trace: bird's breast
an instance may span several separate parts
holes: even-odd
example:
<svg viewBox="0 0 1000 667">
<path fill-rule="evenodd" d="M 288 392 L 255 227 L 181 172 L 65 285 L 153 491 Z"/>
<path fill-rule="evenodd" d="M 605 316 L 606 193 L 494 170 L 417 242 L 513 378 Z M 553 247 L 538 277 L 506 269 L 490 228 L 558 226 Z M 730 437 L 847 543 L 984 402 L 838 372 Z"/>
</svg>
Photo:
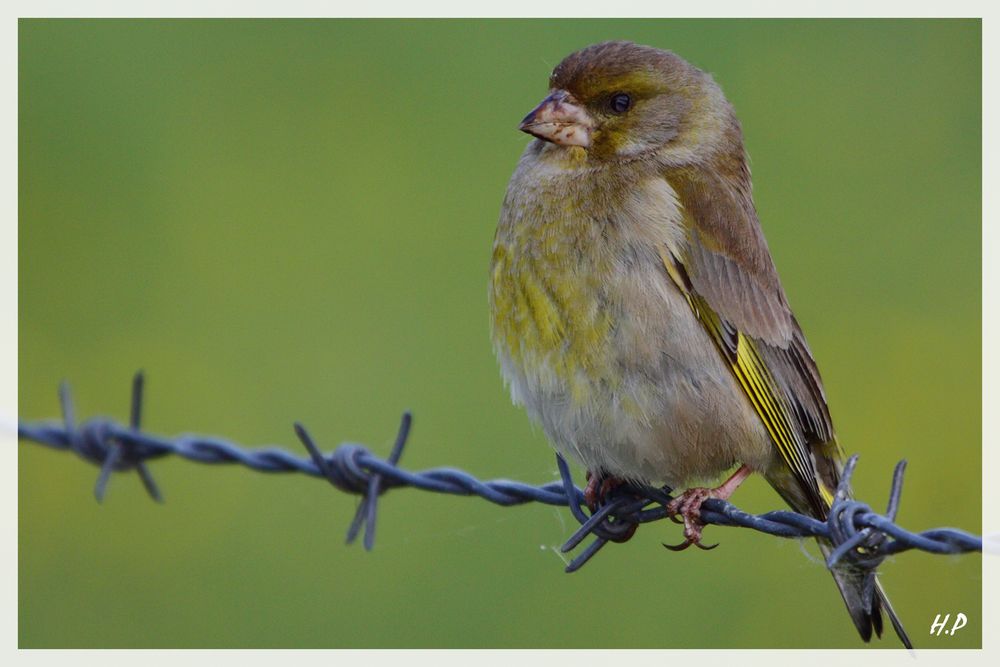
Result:
<svg viewBox="0 0 1000 667">
<path fill-rule="evenodd" d="M 661 245 L 674 246 L 682 236 L 679 209 L 671 188 L 664 179 L 629 178 L 593 169 L 567 169 L 541 161 L 523 160 L 512 178 L 503 206 L 493 249 L 490 292 L 494 344 L 516 396 L 518 375 L 534 384 L 564 391 L 570 400 L 586 401 L 598 387 L 613 391 L 624 381 L 623 362 L 655 362 L 656 350 L 649 349 L 650 358 L 635 359 L 649 345 L 642 339 L 660 332 L 647 331 L 643 323 L 662 328 L 663 290 L 668 285 L 657 250 Z"/>
<path fill-rule="evenodd" d="M 602 247 L 601 238 L 606 225 L 582 204 L 586 198 L 580 186 L 555 177 L 543 178 L 533 182 L 518 181 L 515 177 L 506 197 L 492 255 L 491 291 L 494 343 L 517 365 L 531 372 L 549 374 L 552 380 L 568 383 L 579 373 L 595 373 L 602 362 L 602 348 L 611 327 L 611 315 L 602 305 L 607 303 L 607 284 L 613 271 L 611 257 Z"/>
</svg>

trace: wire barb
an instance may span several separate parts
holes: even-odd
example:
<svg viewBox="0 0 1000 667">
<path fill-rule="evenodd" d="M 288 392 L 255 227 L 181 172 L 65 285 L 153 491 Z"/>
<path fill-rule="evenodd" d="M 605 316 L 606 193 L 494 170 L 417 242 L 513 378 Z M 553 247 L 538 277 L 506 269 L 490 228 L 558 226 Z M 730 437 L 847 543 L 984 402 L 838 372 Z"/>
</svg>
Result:
<svg viewBox="0 0 1000 667">
<path fill-rule="evenodd" d="M 567 461 L 556 455 L 560 481 L 539 486 L 503 479 L 483 481 L 455 468 L 438 468 L 413 473 L 398 466 L 412 428 L 412 413 L 404 412 L 388 459 L 380 459 L 360 444 L 344 443 L 325 455 L 302 423 L 294 423 L 294 432 L 309 454 L 304 459 L 276 447 L 246 449 L 220 438 L 192 435 L 169 438 L 144 433 L 141 428 L 144 398 L 144 376 L 141 371 L 133 377 L 130 416 L 128 427 L 108 418 L 94 418 L 77 426 L 71 392 L 66 382 L 60 383 L 61 422 L 19 422 L 18 439 L 74 453 L 100 468 L 94 491 L 97 501 L 103 501 L 112 473 L 136 470 L 148 495 L 159 503 L 163 498 L 148 468 L 148 461 L 171 455 L 204 464 L 234 463 L 262 472 L 291 472 L 322 478 L 342 492 L 362 496 L 345 538 L 352 544 L 363 530 L 363 547 L 370 551 L 374 546 L 378 499 L 391 488 L 406 487 L 447 494 L 478 497 L 505 507 L 535 502 L 568 508 L 580 525 L 560 549 L 564 553 L 575 549 L 590 537 L 595 538 L 565 566 L 566 572 L 576 572 L 609 542 L 624 542 L 632 537 L 639 525 L 669 518 L 666 507 L 671 500 L 671 488 L 624 484 L 617 487 L 592 511 L 588 508 L 583 491 L 574 485 Z M 774 536 L 789 538 L 823 537 L 834 544 L 826 563 L 829 568 L 845 565 L 867 572 L 865 596 L 874 595 L 875 569 L 887 556 L 913 549 L 940 554 L 982 552 L 982 537 L 953 528 L 937 528 L 914 534 L 895 524 L 900 504 L 906 461 L 901 461 L 895 466 L 885 515 L 876 514 L 869 505 L 851 498 L 850 481 L 859 459 L 856 454 L 847 460 L 826 522 L 784 509 L 754 516 L 721 499 L 706 499 L 699 510 L 704 524 L 743 527 Z"/>
</svg>

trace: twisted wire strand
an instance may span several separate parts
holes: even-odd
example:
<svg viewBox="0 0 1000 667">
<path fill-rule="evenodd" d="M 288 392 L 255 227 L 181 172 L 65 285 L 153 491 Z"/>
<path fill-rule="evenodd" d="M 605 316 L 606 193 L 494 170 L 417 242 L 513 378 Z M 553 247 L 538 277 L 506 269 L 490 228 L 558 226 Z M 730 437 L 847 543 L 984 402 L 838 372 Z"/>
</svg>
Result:
<svg viewBox="0 0 1000 667">
<path fill-rule="evenodd" d="M 108 417 L 96 417 L 77 425 L 69 386 L 64 382 L 59 387 L 62 421 L 18 422 L 18 439 L 74 453 L 101 469 L 93 492 L 100 503 L 104 498 L 112 472 L 136 471 L 150 497 L 161 503 L 163 498 L 146 463 L 169 455 L 204 464 L 237 464 L 264 473 L 298 473 L 325 479 L 340 491 L 363 497 L 347 532 L 347 543 L 352 543 L 364 529 L 363 546 L 370 550 L 374 545 L 378 498 L 392 488 L 410 487 L 438 493 L 478 497 L 505 507 L 535 502 L 568 507 L 580 526 L 560 549 L 569 553 L 589 537 L 595 538 L 565 566 L 568 573 L 578 570 L 609 542 L 624 542 L 632 536 L 638 525 L 668 518 L 666 506 L 672 499 L 670 489 L 626 484 L 616 488 L 593 512 L 587 506 L 583 491 L 574 485 L 566 460 L 556 456 L 561 480 L 538 486 L 505 479 L 482 481 L 464 471 L 446 466 L 413 473 L 398 466 L 412 427 L 412 415 L 404 412 L 390 456 L 380 459 L 361 444 L 346 442 L 324 455 L 302 423 L 294 423 L 294 430 L 310 457 L 298 457 L 279 447 L 247 449 L 221 438 L 187 434 L 170 438 L 146 433 L 141 428 L 145 378 L 140 371 L 133 379 L 129 424 L 124 425 Z M 869 572 L 873 585 L 875 569 L 887 556 L 913 549 L 942 555 L 982 551 L 982 537 L 954 528 L 940 528 L 914 533 L 894 524 L 901 497 L 905 460 L 896 464 L 885 515 L 878 514 L 869 505 L 849 497 L 849 484 L 859 457 L 848 458 L 828 519 L 824 522 L 786 509 L 753 516 L 728 502 L 710 498 L 701 505 L 701 519 L 707 524 L 741 527 L 784 538 L 823 537 L 835 545 L 826 562 L 831 568 L 842 562 Z"/>
</svg>

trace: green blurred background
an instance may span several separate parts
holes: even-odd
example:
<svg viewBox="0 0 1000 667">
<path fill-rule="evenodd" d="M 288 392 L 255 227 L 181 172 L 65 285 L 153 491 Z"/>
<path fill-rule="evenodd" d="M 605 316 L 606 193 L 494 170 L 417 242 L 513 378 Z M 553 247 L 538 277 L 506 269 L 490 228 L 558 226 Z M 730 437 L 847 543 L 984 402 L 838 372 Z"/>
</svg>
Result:
<svg viewBox="0 0 1000 667">
<path fill-rule="evenodd" d="M 249 445 L 280 444 L 300 454 L 290 423 L 302 419 L 327 448 L 352 439 L 387 454 L 401 409 L 413 408 L 416 419 L 406 467 L 459 466 L 479 476 L 545 483 L 556 476 L 551 449 L 503 389 L 489 343 L 486 286 L 492 236 L 506 182 L 528 138 L 514 128 L 543 95 L 550 69 L 571 51 L 599 40 L 625 38 L 673 50 L 714 74 L 739 112 L 752 160 L 757 206 L 783 282 L 822 369 L 837 428 L 847 451 L 863 453 L 855 485 L 858 496 L 882 507 L 895 461 L 911 461 L 900 521 L 913 529 L 952 524 L 978 532 L 981 524 L 980 279 L 981 35 L 979 21 L 398 20 L 394 21 L 26 21 L 19 28 L 19 408 L 21 419 L 56 417 L 58 380 L 71 380 L 81 415 L 127 415 L 128 378 L 139 367 L 148 372 L 147 428 L 157 433 L 216 433 Z M 719 550 L 673 554 L 659 545 L 681 539 L 673 523 L 646 527 L 627 545 L 611 545 L 578 574 L 566 575 L 556 549 L 575 525 L 567 512 L 540 505 L 506 509 L 476 500 L 401 490 L 383 498 L 376 549 L 343 546 L 343 534 L 357 501 L 316 480 L 164 459 L 152 466 L 168 502 L 152 504 L 134 474 L 114 477 L 103 507 L 90 494 L 98 471 L 73 456 L 26 443 L 19 447 L 19 643 L 26 647 L 862 647 L 828 573 L 799 543 L 732 529 L 708 528 Z M 882 580 L 919 647 L 978 647 L 981 642 L 981 559 L 909 553 L 886 562 Z M 765 482 L 754 478 L 735 497 L 739 506 L 757 512 L 782 507 Z M 927 638 L 934 615 L 962 611 L 970 624 L 955 637 Z"/>
</svg>

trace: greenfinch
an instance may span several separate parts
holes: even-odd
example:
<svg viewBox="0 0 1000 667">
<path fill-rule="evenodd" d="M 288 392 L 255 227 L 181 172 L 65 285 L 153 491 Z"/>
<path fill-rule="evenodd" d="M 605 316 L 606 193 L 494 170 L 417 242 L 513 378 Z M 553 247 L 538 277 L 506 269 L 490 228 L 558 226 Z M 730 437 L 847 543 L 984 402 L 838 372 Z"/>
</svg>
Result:
<svg viewBox="0 0 1000 667">
<path fill-rule="evenodd" d="M 700 544 L 699 506 L 708 497 L 727 498 L 749 474 L 760 473 L 794 510 L 825 520 L 844 466 L 817 366 L 784 293 L 756 214 L 741 127 L 731 106 L 712 77 L 671 52 L 617 40 L 590 46 L 567 56 L 550 74 L 548 95 L 519 125 L 534 137 L 520 158 L 504 198 L 492 252 L 489 294 L 493 345 L 514 402 L 524 407 L 560 452 L 588 470 L 588 501 L 594 504 L 620 482 L 664 483 L 676 489 L 737 470 L 717 488 L 692 487 L 667 508 L 685 520 L 685 546 Z M 844 564 L 831 571 L 862 640 L 881 634 L 884 610 L 905 646 L 911 645 L 878 580 L 865 591 L 865 573 Z"/>
</svg>

